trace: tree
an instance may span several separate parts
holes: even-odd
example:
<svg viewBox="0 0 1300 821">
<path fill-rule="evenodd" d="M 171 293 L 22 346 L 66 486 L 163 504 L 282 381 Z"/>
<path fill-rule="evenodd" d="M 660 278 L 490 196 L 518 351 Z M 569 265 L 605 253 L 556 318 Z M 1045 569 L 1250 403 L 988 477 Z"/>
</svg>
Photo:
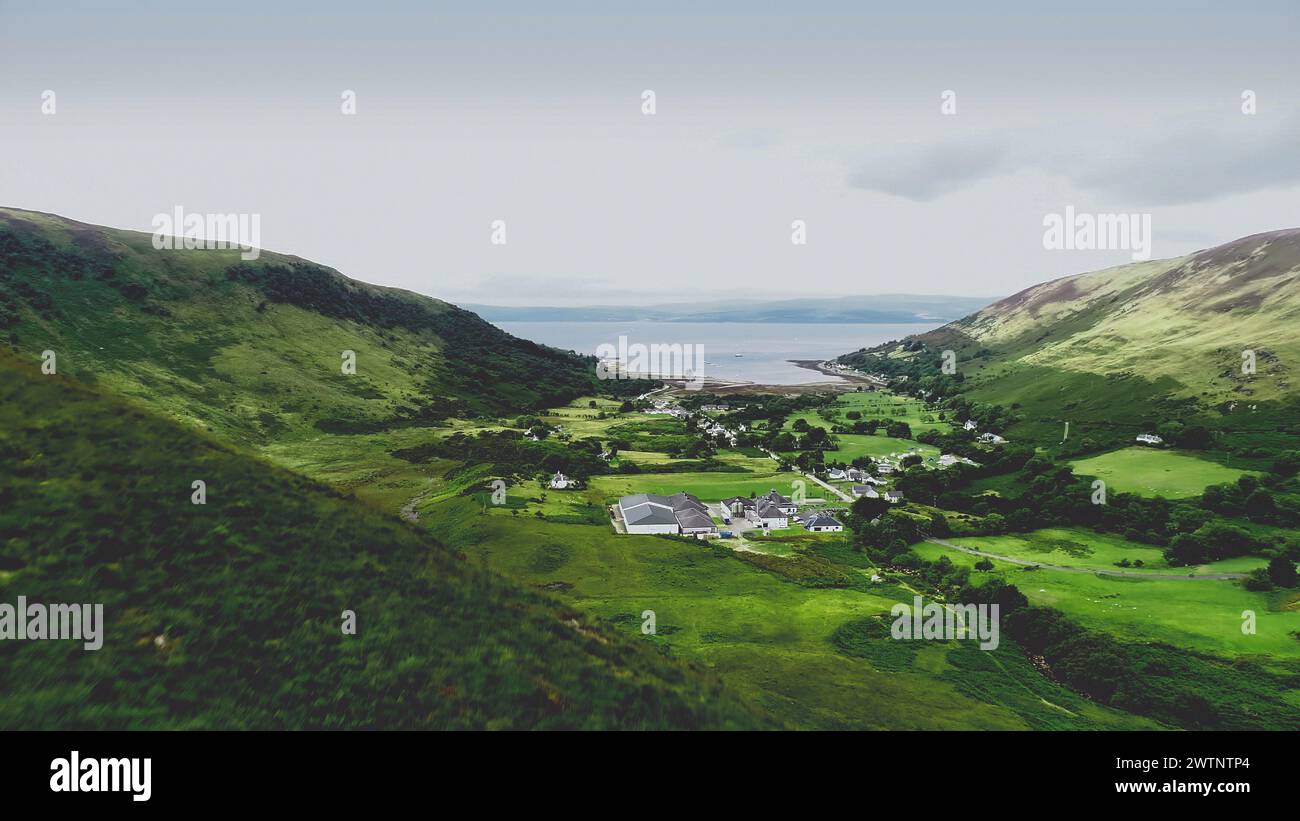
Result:
<svg viewBox="0 0 1300 821">
<path fill-rule="evenodd" d="M 1163 439 L 1168 442 L 1175 443 L 1179 441 L 1184 433 L 1185 427 L 1181 422 L 1175 421 L 1168 421 L 1157 425 L 1156 433 Z"/>
<path fill-rule="evenodd" d="M 881 498 L 869 498 L 864 496 L 856 499 L 850 507 L 851 513 L 862 521 L 867 522 L 883 514 L 889 507 L 889 503 Z"/>
<path fill-rule="evenodd" d="M 1212 444 L 1213 433 L 1203 425 L 1190 425 L 1184 429 L 1176 439 L 1176 443 L 1182 447 L 1193 449 L 1206 449 Z"/>
<path fill-rule="evenodd" d="M 1276 504 L 1273 496 L 1261 488 L 1252 492 L 1246 499 L 1244 505 L 1245 511 L 1248 517 L 1255 521 L 1269 521 L 1276 513 Z"/>
<path fill-rule="evenodd" d="M 1300 473 L 1300 451 L 1294 451 L 1280 456 L 1270 465 L 1269 471 L 1274 474 L 1284 477 L 1290 477 Z"/>
<path fill-rule="evenodd" d="M 910 426 L 906 422 L 900 421 L 890 421 L 886 427 L 886 431 L 887 435 L 894 438 L 907 439 L 912 438 Z"/>
<path fill-rule="evenodd" d="M 1198 536 L 1199 529 L 1195 534 L 1180 533 L 1172 539 L 1169 547 L 1164 551 L 1164 555 L 1169 564 L 1173 566 L 1186 566 L 1204 563 L 1207 557 L 1207 552 L 1205 547 Z"/>
<path fill-rule="evenodd" d="M 824 428 L 816 427 L 811 427 L 800 441 L 800 447 L 804 449 L 812 449 L 828 447 L 830 443 L 829 436 Z"/>
<path fill-rule="evenodd" d="M 1298 577 L 1295 563 L 1283 556 L 1278 556 L 1270 560 L 1268 567 L 1268 577 L 1277 587 L 1290 588 L 1297 585 Z"/>
</svg>

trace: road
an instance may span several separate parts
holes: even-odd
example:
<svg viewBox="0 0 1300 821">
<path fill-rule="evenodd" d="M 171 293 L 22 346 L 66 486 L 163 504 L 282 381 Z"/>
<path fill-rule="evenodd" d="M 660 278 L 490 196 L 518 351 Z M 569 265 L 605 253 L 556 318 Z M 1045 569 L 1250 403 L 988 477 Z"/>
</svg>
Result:
<svg viewBox="0 0 1300 821">
<path fill-rule="evenodd" d="M 1231 580 L 1245 578 L 1248 574 L 1238 573 L 1224 573 L 1197 575 L 1191 574 L 1177 574 L 1101 569 L 1093 569 L 1053 565 L 994 554 L 966 547 L 941 539 L 931 537 L 925 541 L 940 545 L 965 553 L 1007 562 L 1019 565 L 1063 572 L 1135 578 L 1171 580 Z"/>
<path fill-rule="evenodd" d="M 809 473 L 804 475 L 819 485 L 837 495 L 842 500 L 852 503 L 855 500 L 850 495 L 816 477 L 814 474 Z"/>
</svg>

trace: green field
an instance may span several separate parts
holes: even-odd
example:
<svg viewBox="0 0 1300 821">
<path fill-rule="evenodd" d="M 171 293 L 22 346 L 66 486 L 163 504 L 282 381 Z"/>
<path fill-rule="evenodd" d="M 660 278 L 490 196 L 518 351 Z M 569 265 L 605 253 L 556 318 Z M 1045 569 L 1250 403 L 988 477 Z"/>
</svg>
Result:
<svg viewBox="0 0 1300 821">
<path fill-rule="evenodd" d="M 890 638 L 855 639 L 847 650 L 834 642 L 837 632 L 886 613 L 895 601 L 910 601 L 911 591 L 890 584 L 873 593 L 865 568 L 835 561 L 832 565 L 855 582 L 851 588 L 829 589 L 802 585 L 777 572 L 756 567 L 720 547 L 656 537 L 615 535 L 608 527 L 561 524 L 483 507 L 463 497 L 437 504 L 437 526 L 468 554 L 530 587 L 543 587 L 582 611 L 685 660 L 697 662 L 719 674 L 746 701 L 783 718 L 792 727 L 815 729 L 1082 729 L 1151 727 L 1148 721 L 1095 705 L 1040 676 L 1016 646 L 1006 642 L 995 652 L 980 652 L 961 642 L 918 642 L 902 649 Z M 830 556 L 840 555 L 839 543 L 823 537 L 815 542 L 797 537 L 774 543 L 797 555 L 768 557 L 769 562 L 801 562 L 809 545 L 818 544 Z M 655 611 L 658 633 L 641 637 L 642 612 Z M 848 561 L 861 562 L 861 555 L 849 550 Z"/>
<path fill-rule="evenodd" d="M 1184 498 L 1198 495 L 1209 485 L 1232 482 L 1249 472 L 1232 468 L 1183 452 L 1142 447 L 1131 447 L 1070 463 L 1077 474 L 1097 477 L 1105 481 L 1109 489 L 1168 498 Z"/>
<path fill-rule="evenodd" d="M 849 419 L 846 414 L 851 411 L 859 411 L 862 420 L 873 419 L 890 419 L 907 422 L 913 434 L 928 430 L 948 430 L 949 426 L 922 402 L 895 394 L 878 391 L 865 391 L 837 395 L 834 403 L 826 407 L 794 413 L 787 418 L 784 429 L 790 431 L 797 420 L 803 419 L 813 426 L 825 428 L 829 431 L 832 425 L 850 426 L 857 420 Z M 831 434 L 838 446 L 836 450 L 825 451 L 825 459 L 830 462 L 850 462 L 861 457 L 879 458 L 894 455 L 901 457 L 912 449 L 924 458 L 936 457 L 940 454 L 936 448 L 911 440 L 886 436 L 882 427 L 876 434 Z M 790 459 L 794 454 L 784 454 Z"/>
<path fill-rule="evenodd" d="M 827 451 L 825 456 L 832 461 L 838 460 L 846 463 L 863 456 L 876 458 L 894 456 L 900 458 L 910 452 L 916 453 L 924 458 L 939 456 L 939 450 L 931 446 L 911 440 L 901 439 L 886 436 L 882 432 L 875 435 L 857 434 L 835 434 L 833 438 L 838 442 L 839 448 L 834 451 Z M 834 454 L 834 459 L 829 458 Z"/>
<path fill-rule="evenodd" d="M 669 495 L 681 491 L 693 494 L 706 502 L 713 502 L 736 495 L 748 496 L 752 493 L 761 494 L 773 489 L 789 497 L 795 488 L 794 481 L 802 482 L 809 496 L 817 496 L 820 488 L 811 484 L 798 473 L 773 471 L 763 474 L 706 472 L 600 476 L 591 478 L 590 488 L 601 500 L 612 501 L 621 496 L 636 493 L 651 493 Z M 776 465 L 768 459 L 768 465 Z"/>
<path fill-rule="evenodd" d="M 923 402 L 906 396 L 880 391 L 863 391 L 838 394 L 834 403 L 824 408 L 797 412 L 788 417 L 785 427 L 789 429 L 797 419 L 804 419 L 811 425 L 829 429 L 832 424 L 851 425 L 855 420 L 847 418 L 847 412 L 859 411 L 862 420 L 873 419 L 891 419 L 908 423 L 914 434 L 926 430 L 947 430 L 951 427 Z M 823 418 L 822 413 L 827 414 L 831 419 Z"/>
<path fill-rule="evenodd" d="M 1240 557 L 1195 567 L 1170 567 L 1164 558 L 1161 548 L 1127 540 L 1119 536 L 1091 531 L 1080 528 L 1046 528 L 1026 534 L 1011 534 L 995 536 L 954 538 L 948 540 L 965 547 L 996 555 L 1057 566 L 1096 570 L 1155 574 L 1203 575 L 1219 573 L 1243 573 L 1268 564 L 1263 558 L 1252 556 Z M 1130 567 L 1120 567 L 1115 563 L 1127 558 Z M 1142 567 L 1131 567 L 1133 561 L 1142 561 Z"/>
<path fill-rule="evenodd" d="M 994 560 L 995 572 L 1021 589 L 1033 604 L 1054 607 L 1092 628 L 1106 631 L 1127 642 L 1157 642 L 1227 657 L 1245 656 L 1300 660 L 1300 605 L 1286 594 L 1250 592 L 1234 581 L 1124 578 L 1039 569 L 1033 570 Z M 1082 531 L 1067 531 L 1071 541 L 1089 540 L 1101 554 L 1137 556 L 1142 547 L 1120 548 L 1115 540 Z M 980 558 L 928 542 L 914 546 L 916 554 L 931 561 L 945 555 L 956 565 L 973 566 Z M 969 538 L 954 539 L 959 544 L 1009 555 L 1015 546 L 1008 537 L 996 537 L 999 541 Z M 1249 609 L 1257 614 L 1257 634 L 1242 634 L 1242 613 Z M 1052 552 L 1053 563 L 1066 564 L 1059 552 Z M 1222 571 L 1233 565 L 1208 566 Z M 1060 531 L 1040 531 L 1033 535 Z"/>
</svg>

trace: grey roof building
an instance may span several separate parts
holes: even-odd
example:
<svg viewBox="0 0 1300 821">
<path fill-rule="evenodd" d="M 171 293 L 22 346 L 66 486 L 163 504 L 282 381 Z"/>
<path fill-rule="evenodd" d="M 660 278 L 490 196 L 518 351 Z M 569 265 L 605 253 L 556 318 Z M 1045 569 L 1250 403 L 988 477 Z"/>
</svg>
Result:
<svg viewBox="0 0 1300 821">
<path fill-rule="evenodd" d="M 627 532 L 634 534 L 659 533 L 686 533 L 691 534 L 716 533 L 717 529 L 708 512 L 708 508 L 697 498 L 690 494 L 680 492 L 671 496 L 642 493 L 621 497 L 618 503 Z"/>
<path fill-rule="evenodd" d="M 805 528 L 811 531 L 843 531 L 843 525 L 829 513 L 823 511 L 814 515 L 804 522 Z"/>
</svg>

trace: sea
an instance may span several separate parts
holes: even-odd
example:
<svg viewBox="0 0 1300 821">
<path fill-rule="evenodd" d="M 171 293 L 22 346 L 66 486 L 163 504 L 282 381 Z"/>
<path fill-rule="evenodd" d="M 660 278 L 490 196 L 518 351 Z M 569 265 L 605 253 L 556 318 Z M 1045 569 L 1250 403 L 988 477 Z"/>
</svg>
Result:
<svg viewBox="0 0 1300 821">
<path fill-rule="evenodd" d="M 645 321 L 601 322 L 537 321 L 502 321 L 493 323 L 514 336 L 586 355 L 596 355 L 599 345 L 619 346 L 619 336 L 626 336 L 628 344 L 695 345 L 704 349 L 705 378 L 773 385 L 841 382 L 840 378 L 795 365 L 792 360 L 826 360 L 867 347 L 928 331 L 941 324 L 717 323 Z"/>
</svg>

